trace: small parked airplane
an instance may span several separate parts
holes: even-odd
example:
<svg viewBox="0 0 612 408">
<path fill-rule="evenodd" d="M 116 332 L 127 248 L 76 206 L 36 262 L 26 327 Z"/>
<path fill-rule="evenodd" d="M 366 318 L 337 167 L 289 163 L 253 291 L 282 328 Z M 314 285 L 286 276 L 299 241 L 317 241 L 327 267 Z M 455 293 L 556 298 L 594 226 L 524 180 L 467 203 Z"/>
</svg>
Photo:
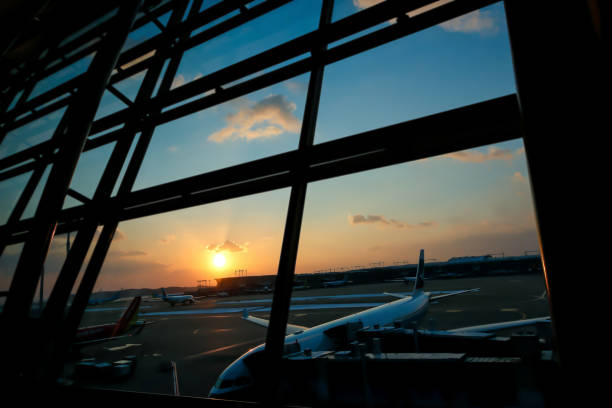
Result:
<svg viewBox="0 0 612 408">
<path fill-rule="evenodd" d="M 346 274 L 342 280 L 328 281 L 323 281 L 323 287 L 327 288 L 328 287 L 335 287 L 342 286 L 346 284 L 351 283 L 352 282 L 348 280 Z"/>
<path fill-rule="evenodd" d="M 166 302 L 170 303 L 171 306 L 176 306 L 174 305 L 178 303 L 187 304 L 194 304 L 196 299 L 204 298 L 206 296 L 196 297 L 189 295 L 167 294 L 165 288 L 162 288 L 162 300 Z"/>
<path fill-rule="evenodd" d="M 285 345 L 298 344 L 302 350 L 309 349 L 313 352 L 318 351 L 333 350 L 335 341 L 333 335 L 338 329 L 349 324 L 360 323 L 363 327 L 390 326 L 399 320 L 405 325 L 417 327 L 427 312 L 430 301 L 465 293 L 476 292 L 480 289 L 469 289 L 433 296 L 428 292 L 423 292 L 424 251 L 421 250 L 414 284 L 411 295 L 387 294 L 401 299 L 389 303 L 368 309 L 310 328 L 291 324 L 287 324 Z M 248 351 L 228 366 L 221 374 L 209 393 L 209 397 L 225 398 L 232 394 L 241 392 L 254 384 L 254 378 L 248 363 L 258 360 L 257 356 L 264 352 L 265 343 Z M 457 334 L 489 331 L 534 324 L 539 322 L 550 321 L 549 316 L 541 318 L 456 329 L 448 332 Z M 244 319 L 267 328 L 269 321 L 261 318 L 249 316 L 245 308 L 243 315 Z"/>
</svg>

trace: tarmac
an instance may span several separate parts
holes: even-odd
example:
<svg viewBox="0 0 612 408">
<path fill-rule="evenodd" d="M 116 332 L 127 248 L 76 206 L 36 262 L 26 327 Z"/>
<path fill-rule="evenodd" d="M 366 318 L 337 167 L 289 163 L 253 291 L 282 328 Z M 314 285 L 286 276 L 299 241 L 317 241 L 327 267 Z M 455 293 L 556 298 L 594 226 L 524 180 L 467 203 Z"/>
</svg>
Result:
<svg viewBox="0 0 612 408">
<path fill-rule="evenodd" d="M 129 336 L 82 348 L 77 358 L 67 362 L 64 375 L 67 380 L 83 386 L 162 394 L 171 394 L 175 391 L 171 363 L 175 363 L 178 394 L 186 396 L 205 397 L 224 368 L 247 351 L 265 341 L 266 329 L 242 319 L 242 310 L 247 308 L 252 316 L 268 318 L 272 294 L 258 294 L 239 296 L 198 299 L 197 304 L 172 306 L 164 302 L 144 298 L 139 317 L 151 323 Z M 425 281 L 425 291 L 440 292 L 478 288 L 477 292 L 459 295 L 432 302 L 422 328 L 441 330 L 475 325 L 540 317 L 550 315 L 543 277 L 537 274 Z M 400 282 L 382 282 L 377 284 L 357 285 L 294 291 L 289 323 L 310 327 L 380 304 L 397 300 L 383 292 L 406 293 L 411 288 Z M 135 361 L 133 372 L 129 376 L 120 378 L 85 379 L 74 377 L 75 363 L 81 358 L 93 358 L 98 362 L 114 362 L 127 357 Z M 116 321 L 131 299 L 120 299 L 114 302 L 88 308 L 81 323 L 85 326 Z"/>
</svg>

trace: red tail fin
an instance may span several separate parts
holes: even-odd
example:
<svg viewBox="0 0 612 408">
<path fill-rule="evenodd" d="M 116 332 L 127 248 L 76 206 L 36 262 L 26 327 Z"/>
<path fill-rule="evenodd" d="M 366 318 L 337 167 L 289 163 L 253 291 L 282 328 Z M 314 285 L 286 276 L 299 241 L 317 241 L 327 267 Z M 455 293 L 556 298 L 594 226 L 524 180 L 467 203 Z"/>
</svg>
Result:
<svg viewBox="0 0 612 408">
<path fill-rule="evenodd" d="M 126 310 L 121 318 L 117 322 L 114 330 L 112 335 L 113 337 L 122 334 L 134 324 L 137 319 L 141 298 L 140 296 L 136 296 Z"/>
</svg>

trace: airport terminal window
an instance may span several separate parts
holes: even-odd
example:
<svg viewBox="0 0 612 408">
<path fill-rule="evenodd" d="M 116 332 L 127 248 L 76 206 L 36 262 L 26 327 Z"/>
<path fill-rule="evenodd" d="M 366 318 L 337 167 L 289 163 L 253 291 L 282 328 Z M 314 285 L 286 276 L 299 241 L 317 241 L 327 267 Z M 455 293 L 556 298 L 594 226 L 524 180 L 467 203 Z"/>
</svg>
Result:
<svg viewBox="0 0 612 408">
<path fill-rule="evenodd" d="M 275 85 L 159 126 L 156 129 L 135 185 L 135 189 L 144 188 L 194 175 L 235 165 L 295 149 L 298 144 L 306 96 L 306 87 L 307 79 L 303 75 Z"/>
<path fill-rule="evenodd" d="M 181 395 L 206 397 L 224 368 L 250 348 L 265 342 L 265 328 L 257 326 L 242 328 L 240 318 L 244 308 L 253 309 L 237 300 L 246 299 L 268 298 L 277 268 L 288 199 L 288 189 L 262 194 L 133 220 L 120 223 L 80 325 L 81 328 L 115 322 L 137 295 L 141 297 L 138 320 L 127 334 L 131 334 L 126 343 L 124 337 L 102 343 L 84 344 L 78 348 L 81 355 L 66 362 L 65 375 L 81 384 L 96 387 L 115 388 L 134 391 L 170 394 L 168 362 L 174 361 L 177 368 Z M 138 364 L 129 379 L 115 381 L 88 373 L 86 364 L 94 357 L 96 364 L 112 363 L 132 355 L 138 356 Z M 249 378 L 237 378 L 234 385 L 248 385 Z M 259 282 L 254 284 L 242 282 L 250 276 Z M 262 309 L 271 307 L 269 301 Z M 164 299 L 163 289 L 169 295 Z"/>
<path fill-rule="evenodd" d="M 126 108 L 129 101 L 134 102 L 139 88 L 146 73 L 146 70 L 133 75 L 130 77 L 113 85 L 114 88 L 125 98 L 121 99 L 112 92 L 108 90 L 105 91 L 100 102 L 100 106 L 97 111 L 95 118 L 96 120 Z"/>
<path fill-rule="evenodd" d="M 293 1 L 254 20 L 250 23 L 236 28 L 184 53 L 177 75 L 177 81 L 188 83 L 195 79 L 222 69 L 312 31 L 317 28 L 321 4 L 320 0 L 299 0 Z M 192 34 L 197 37 L 197 31 Z M 249 7 L 256 7 L 255 4 Z M 219 22 L 215 20 L 215 24 Z"/>
<path fill-rule="evenodd" d="M 515 89 L 509 42 L 502 3 L 498 3 L 461 18 L 458 23 L 446 22 L 329 65 L 325 69 L 315 141 L 319 143 L 400 122 L 513 93 Z M 366 4 L 370 2 L 354 2 Z"/>
<path fill-rule="evenodd" d="M 83 153 L 75 170 L 75 173 L 71 182 L 70 188 L 85 197 L 78 196 L 81 200 L 68 195 L 64 204 L 64 208 L 72 207 L 83 204 L 82 200 L 92 199 L 96 190 L 105 167 L 109 159 L 115 144 L 113 143 Z"/>
<path fill-rule="evenodd" d="M 14 207 L 27 183 L 31 173 L 27 173 L 10 179 L 0 182 L 0 190 L 3 198 L 0 202 L 0 222 L 4 225 L 8 220 Z"/>
<path fill-rule="evenodd" d="M 52 137 L 56 127 L 57 127 L 64 112 L 64 108 L 44 116 L 23 126 L 21 126 L 6 133 L 3 141 L 0 147 L 0 158 L 5 158 L 49 140 Z"/>
<path fill-rule="evenodd" d="M 46 166 L 40 177 L 40 181 L 36 187 L 31 197 L 28 201 L 23 213 L 20 218 L 23 220 L 28 219 L 33 217 L 40 201 L 44 185 L 48 179 L 49 174 L 51 170 L 51 166 Z M 29 177 L 31 177 L 37 172 L 35 172 Z M 40 172 L 40 168 L 36 171 Z"/>
<path fill-rule="evenodd" d="M 435 331 L 442 337 L 442 331 L 546 317 L 549 313 L 538 250 L 538 242 L 523 145 L 520 139 L 312 183 L 308 187 L 289 316 L 289 326 L 285 354 L 290 361 L 283 376 L 290 402 L 319 404 L 333 401 L 335 388 L 347 387 L 355 394 L 362 392 L 362 387 L 339 379 L 306 374 L 297 356 L 325 359 L 317 353 L 330 353 L 336 358 L 354 356 L 357 342 L 363 342 L 364 352 L 376 353 L 368 336 L 372 329 L 381 331 L 378 353 L 408 353 L 434 350 L 427 333 Z M 424 270 L 416 288 L 430 293 L 431 300 L 425 312 L 420 311 L 413 316 L 400 313 L 383 312 L 370 321 L 373 308 L 390 307 L 394 301 L 405 302 L 404 311 L 410 311 L 409 296 L 414 296 L 415 277 L 421 248 L 424 250 Z M 383 331 L 396 324 L 411 329 L 416 327 L 423 331 L 421 350 L 407 336 L 402 347 Z M 271 315 L 255 308 L 269 304 L 270 298 L 236 299 L 235 303 L 253 307 L 248 313 L 255 325 Z M 231 398 L 239 384 L 227 372 L 214 396 Z M 467 345 L 434 351 L 464 353 L 474 359 L 489 352 Z M 534 322 L 520 330 L 524 333 L 541 330 Z M 303 381 L 318 384 L 307 392 L 299 386 Z M 261 366 L 247 363 L 254 378 Z M 339 327 L 324 325 L 346 317 Z M 508 327 L 500 333 L 510 336 L 514 332 Z M 323 327 L 325 334 L 313 335 L 318 327 Z M 550 346 L 552 340 L 549 334 L 545 341 Z M 238 361 L 247 359 L 236 355 Z"/>
<path fill-rule="evenodd" d="M 387 364 L 457 364 L 487 378 L 486 358 L 501 356 L 494 364 L 548 364 L 552 340 L 544 328 L 550 321 L 530 186 L 504 8 L 502 2 L 468 0 L 417 2 L 344 0 L 300 1 L 145 1 L 137 11 L 124 1 L 116 12 L 100 5 L 97 14 L 65 34 L 73 39 L 52 45 L 12 69 L 0 102 L 6 112 L 0 119 L 0 215 L 0 300 L 3 319 L 27 315 L 62 329 L 48 339 L 31 340 L 49 362 L 62 355 L 60 382 L 106 389 L 249 400 L 276 397 L 260 393 L 278 380 L 278 397 L 292 403 L 379 402 L 385 386 Z M 420 379 L 399 402 L 423 403 Z M 50 140 L 63 117 L 69 137 Z M 503 338 L 482 332 L 500 321 Z M 452 375 L 468 378 L 450 369 L 440 383 L 451 384 Z M 91 46 L 91 53 L 73 62 L 70 57 Z M 46 380 L 55 375 L 52 363 L 41 371 Z M 282 371 L 282 379 L 271 377 L 268 368 Z M 44 188 L 48 202 L 40 203 Z"/>
<path fill-rule="evenodd" d="M 23 246 L 23 244 L 17 244 L 13 245 L 10 245 L 5 248 L 1 258 L 0 256 L 0 290 L 7 291 L 10 287 L 10 285 L 17 262 Z M 5 298 L 1 296 L 0 301 L 3 306 Z"/>
</svg>

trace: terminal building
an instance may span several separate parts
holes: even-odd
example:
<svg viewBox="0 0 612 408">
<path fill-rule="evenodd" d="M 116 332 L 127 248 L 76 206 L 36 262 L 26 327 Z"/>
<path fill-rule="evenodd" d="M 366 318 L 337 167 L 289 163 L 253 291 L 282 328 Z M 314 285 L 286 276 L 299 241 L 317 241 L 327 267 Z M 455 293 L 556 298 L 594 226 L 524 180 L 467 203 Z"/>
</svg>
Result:
<svg viewBox="0 0 612 408">
<path fill-rule="evenodd" d="M 503 275 L 542 273 L 541 260 L 539 255 L 531 255 L 507 257 L 494 257 L 490 255 L 452 258 L 445 262 L 431 262 L 425 263 L 425 279 L 443 279 L 467 277 L 477 277 Z M 325 282 L 345 279 L 352 284 L 364 284 L 377 283 L 414 276 L 417 268 L 416 264 L 386 266 L 349 270 L 338 272 L 323 272 L 296 275 L 293 288 L 298 290 L 308 288 L 323 288 Z M 256 293 L 267 293 L 266 288 L 272 288 L 275 280 L 275 275 L 262 275 L 218 278 L 216 287 L 202 289 L 202 293 L 225 292 L 230 295 Z"/>
</svg>

